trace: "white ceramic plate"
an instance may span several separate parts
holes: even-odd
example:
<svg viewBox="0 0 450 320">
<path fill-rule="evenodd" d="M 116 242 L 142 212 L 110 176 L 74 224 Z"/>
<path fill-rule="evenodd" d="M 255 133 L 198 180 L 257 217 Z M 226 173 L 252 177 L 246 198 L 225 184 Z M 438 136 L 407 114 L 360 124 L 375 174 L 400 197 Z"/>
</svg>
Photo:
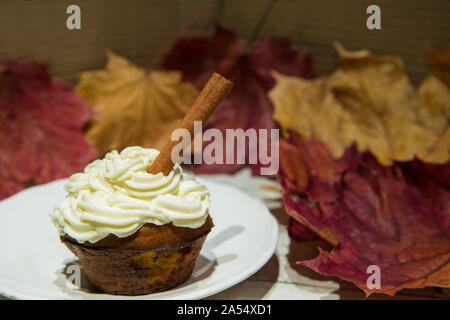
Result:
<svg viewBox="0 0 450 320">
<path fill-rule="evenodd" d="M 160 293 L 133 297 L 117 296 L 95 293 L 89 290 L 86 285 L 87 281 L 82 281 L 81 289 L 72 286 L 63 271 L 67 266 L 76 262 L 76 258 L 59 240 L 58 233 L 50 221 L 48 212 L 65 197 L 64 185 L 67 180 L 61 180 L 28 189 L 0 202 L 0 295 L 18 299 L 200 299 L 214 294 L 230 287 L 248 278 L 263 266 L 273 254 L 276 246 L 278 231 L 277 223 L 263 203 L 234 188 L 202 178 L 201 181 L 206 184 L 211 194 L 211 206 L 210 210 L 215 226 L 205 242 L 190 280 L 176 288 Z"/>
</svg>

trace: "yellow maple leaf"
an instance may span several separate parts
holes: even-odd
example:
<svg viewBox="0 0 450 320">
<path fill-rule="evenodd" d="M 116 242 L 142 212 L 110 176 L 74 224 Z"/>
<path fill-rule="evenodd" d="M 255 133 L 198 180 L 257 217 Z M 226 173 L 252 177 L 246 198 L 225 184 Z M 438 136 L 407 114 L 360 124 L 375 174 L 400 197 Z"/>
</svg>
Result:
<svg viewBox="0 0 450 320">
<path fill-rule="evenodd" d="M 147 71 L 137 67 L 125 59 L 112 53 L 107 53 L 108 61 L 105 69 L 83 72 L 79 83 L 76 88 L 77 93 L 91 106 L 96 113 L 89 125 L 86 134 L 87 139 L 98 148 L 100 155 L 113 149 L 120 150 L 128 146 L 138 145 L 146 147 L 160 148 L 171 132 L 178 124 L 190 107 L 198 93 L 197 89 L 190 83 L 181 81 L 182 75 L 180 71 Z"/>
<path fill-rule="evenodd" d="M 410 82 L 401 59 L 394 56 L 376 56 L 365 50 L 350 52 L 344 49 L 339 43 L 335 45 L 341 60 L 340 67 L 327 77 L 309 80 L 273 73 L 277 84 L 268 94 L 274 105 L 274 118 L 280 125 L 285 135 L 292 129 L 304 138 L 316 137 L 324 141 L 335 158 L 342 156 L 346 148 L 355 143 L 360 151 L 370 151 L 383 165 L 390 165 L 394 161 L 406 161 L 416 157 L 424 161 L 436 163 L 446 163 L 450 156 L 450 130 L 448 125 L 450 117 L 450 93 L 448 83 L 432 71 L 416 91 Z M 441 54 L 437 63 L 443 63 Z"/>
</svg>

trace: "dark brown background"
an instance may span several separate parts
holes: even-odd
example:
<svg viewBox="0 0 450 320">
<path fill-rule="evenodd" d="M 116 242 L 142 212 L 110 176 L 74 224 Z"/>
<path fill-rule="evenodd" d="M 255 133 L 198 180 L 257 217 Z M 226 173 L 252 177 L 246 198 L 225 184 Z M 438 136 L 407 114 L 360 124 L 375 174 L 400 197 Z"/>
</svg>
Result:
<svg viewBox="0 0 450 320">
<path fill-rule="evenodd" d="M 110 49 L 140 65 L 147 66 L 157 50 L 175 31 L 205 0 L 34 0 L 0 0 L 0 56 L 35 59 L 49 62 L 54 75 L 72 84 L 76 83 L 79 71 L 102 67 L 105 62 L 105 50 Z M 428 69 L 424 47 L 442 47 L 450 44 L 450 1 L 446 0 L 375 0 L 314 0 L 277 0 L 260 32 L 259 38 L 274 36 L 286 36 L 292 39 L 295 47 L 309 52 L 314 56 L 316 69 L 319 74 L 325 74 L 333 69 L 336 63 L 336 56 L 330 44 L 337 39 L 350 49 L 367 48 L 380 54 L 399 54 L 404 58 L 409 74 L 417 85 L 425 75 Z M 210 34 L 217 22 L 235 30 L 245 38 L 251 35 L 259 18 L 270 0 L 211 0 L 210 6 L 185 34 L 186 36 Z M 369 4 L 378 4 L 381 8 L 382 30 L 368 30 L 365 25 L 367 16 L 366 9 Z M 66 27 L 66 7 L 74 3 L 81 7 L 81 30 L 70 31 Z"/>
</svg>

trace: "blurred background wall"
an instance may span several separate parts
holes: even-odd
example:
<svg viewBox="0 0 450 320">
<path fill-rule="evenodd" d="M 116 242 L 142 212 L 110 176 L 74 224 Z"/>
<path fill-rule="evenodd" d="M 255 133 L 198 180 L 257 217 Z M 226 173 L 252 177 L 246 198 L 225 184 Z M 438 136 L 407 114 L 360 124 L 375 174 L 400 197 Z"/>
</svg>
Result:
<svg viewBox="0 0 450 320">
<path fill-rule="evenodd" d="M 246 39 L 251 35 L 262 14 L 272 0 L 69 0 L 0 0 L 0 56 L 27 59 L 34 59 L 48 62 L 54 75 L 72 84 L 76 83 L 80 71 L 102 67 L 105 63 L 105 51 L 109 49 L 128 58 L 141 66 L 148 66 L 157 51 L 194 12 L 202 14 L 182 36 L 207 35 L 212 32 L 216 23 L 229 27 Z M 398 54 L 404 59 L 409 74 L 416 84 L 421 81 L 427 72 L 426 47 L 441 47 L 450 45 L 450 0 L 370 0 L 277 0 L 272 6 L 257 38 L 276 36 L 290 37 L 294 47 L 311 53 L 315 61 L 315 69 L 319 75 L 332 71 L 336 64 L 336 55 L 331 45 L 333 41 L 340 41 L 349 49 L 367 48 L 377 54 Z M 66 7 L 75 3 L 81 7 L 81 30 L 70 30 L 66 29 Z M 366 9 L 371 3 L 381 6 L 381 30 L 368 30 L 365 25 L 367 16 Z"/>
</svg>

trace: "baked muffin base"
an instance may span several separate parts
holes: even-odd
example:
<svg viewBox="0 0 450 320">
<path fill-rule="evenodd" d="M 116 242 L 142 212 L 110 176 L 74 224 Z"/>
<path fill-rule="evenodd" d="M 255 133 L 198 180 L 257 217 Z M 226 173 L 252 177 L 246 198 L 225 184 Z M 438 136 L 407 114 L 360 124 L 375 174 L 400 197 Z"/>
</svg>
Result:
<svg viewBox="0 0 450 320">
<path fill-rule="evenodd" d="M 67 236 L 62 236 L 61 240 L 79 259 L 87 278 L 91 284 L 102 292 L 115 295 L 143 295 L 163 291 L 174 287 L 188 280 L 192 273 L 197 258 L 204 242 L 213 225 L 212 220 L 208 217 L 204 225 L 196 229 L 177 227 L 170 224 L 160 226 L 146 224 L 134 234 L 125 238 L 121 238 L 111 235 L 93 244 L 89 243 L 79 243 L 75 240 Z"/>
<path fill-rule="evenodd" d="M 189 279 L 194 268 L 196 259 L 207 236 L 204 236 L 182 246 L 174 248 L 166 248 L 162 250 L 127 249 L 123 250 L 111 249 L 101 249 L 89 248 L 79 244 L 65 241 L 66 246 L 79 258 L 86 276 L 91 284 L 102 292 L 115 295 L 142 295 L 166 290 L 179 285 Z"/>
</svg>

